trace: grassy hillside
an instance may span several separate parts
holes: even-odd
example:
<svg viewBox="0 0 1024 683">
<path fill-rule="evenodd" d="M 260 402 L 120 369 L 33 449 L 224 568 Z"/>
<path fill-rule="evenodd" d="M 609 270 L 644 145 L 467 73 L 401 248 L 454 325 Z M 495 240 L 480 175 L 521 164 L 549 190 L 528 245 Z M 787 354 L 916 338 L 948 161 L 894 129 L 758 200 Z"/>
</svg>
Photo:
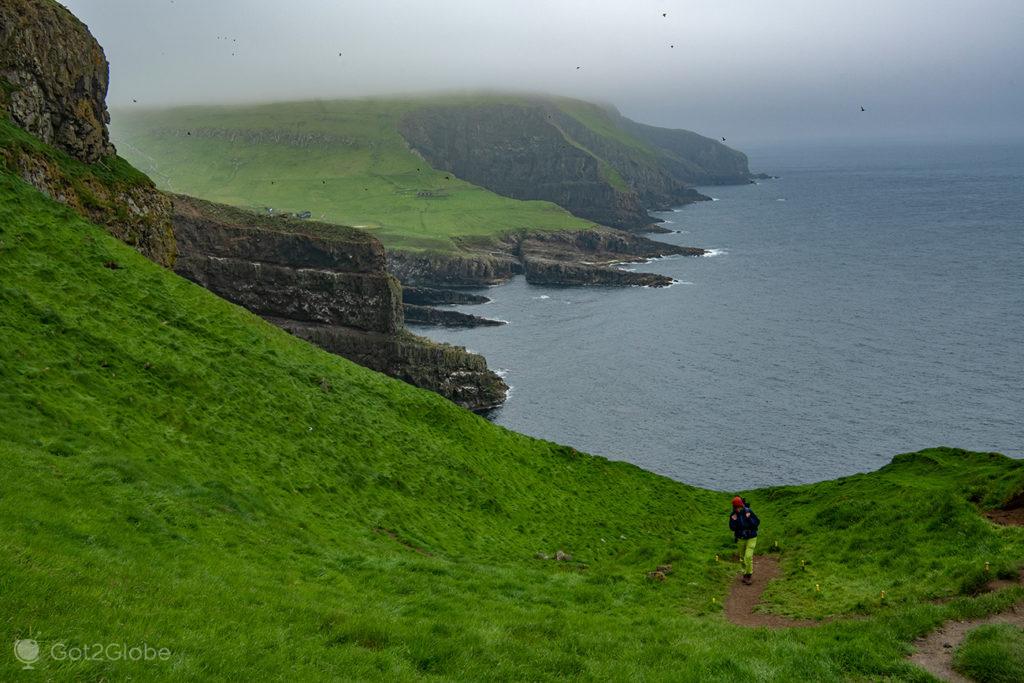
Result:
<svg viewBox="0 0 1024 683">
<path fill-rule="evenodd" d="M 161 187 L 219 202 L 262 210 L 268 206 L 280 211 L 308 211 L 322 221 L 362 227 L 371 231 L 390 248 L 450 250 L 452 236 L 494 235 L 525 229 L 554 230 L 583 228 L 593 225 L 546 201 L 519 201 L 501 196 L 433 168 L 410 150 L 396 128 L 398 120 L 405 112 L 430 100 L 364 100 L 309 102 L 234 107 L 196 107 L 150 112 L 115 111 L 113 133 L 121 154 L 152 176 Z"/>
<path fill-rule="evenodd" d="M 780 551 L 785 575 L 771 588 L 769 610 L 799 616 L 856 615 L 814 628 L 772 632 L 735 628 L 719 611 L 735 568 L 724 561 L 732 549 L 724 518 L 730 495 L 696 489 L 640 470 L 503 430 L 431 393 L 386 378 L 306 344 L 155 265 L 6 172 L 0 174 L 0 461 L 0 611 L 4 641 L 33 636 L 43 644 L 144 643 L 173 652 L 165 662 L 41 660 L 35 667 L 54 680 L 418 678 L 513 680 L 576 677 L 610 680 L 752 680 L 923 679 L 902 657 L 913 638 L 948 617 L 994 611 L 1024 597 L 1024 589 L 936 604 L 929 600 L 971 592 L 991 573 L 1010 573 L 1024 557 L 1024 529 L 994 527 L 977 512 L 1024 488 L 1024 464 L 1000 456 L 939 449 L 899 457 L 881 471 L 813 485 L 748 492 L 763 519 L 762 551 Z M 648 582 L 645 573 L 664 561 L 676 566 L 666 583 Z M 10 655 L 0 658 L 0 679 L 24 676 Z M 572 563 L 534 558 L 559 549 L 573 554 Z"/>
<path fill-rule="evenodd" d="M 452 237 L 496 236 L 519 230 L 583 229 L 596 221 L 619 227 L 642 228 L 650 221 L 643 207 L 668 206 L 700 195 L 681 195 L 683 184 L 712 177 L 729 182 L 745 182 L 747 157 L 716 142 L 690 132 L 639 126 L 609 108 L 569 98 L 486 94 L 449 95 L 427 97 L 298 102 L 259 105 L 190 107 L 161 110 L 123 109 L 115 112 L 112 132 L 122 154 L 169 190 L 257 210 L 308 211 L 325 222 L 358 226 L 372 231 L 391 249 L 448 251 L 454 248 Z M 427 132 L 414 125 L 428 149 L 457 157 L 444 164 L 428 153 L 422 157 L 409 146 L 417 141 L 401 133 L 404 118 L 432 111 L 450 112 L 441 117 L 452 129 L 438 129 L 427 116 Z M 491 150 L 491 156 L 468 152 L 482 145 Z M 466 169 L 466 156 L 485 168 Z M 645 138 L 646 131 L 657 131 L 656 145 Z M 466 115 L 466 122 L 455 122 L 452 111 Z M 494 115 L 500 108 L 499 122 L 478 115 Z M 595 162 L 597 173 L 589 173 L 587 162 Z M 458 169 L 472 184 L 449 170 Z"/>
</svg>

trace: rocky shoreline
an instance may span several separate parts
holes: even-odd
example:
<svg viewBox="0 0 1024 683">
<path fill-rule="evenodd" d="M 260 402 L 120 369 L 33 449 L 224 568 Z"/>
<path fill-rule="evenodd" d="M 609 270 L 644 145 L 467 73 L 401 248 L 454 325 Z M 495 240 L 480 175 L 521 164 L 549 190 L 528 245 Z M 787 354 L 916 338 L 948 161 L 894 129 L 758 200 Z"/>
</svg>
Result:
<svg viewBox="0 0 1024 683">
<path fill-rule="evenodd" d="M 466 328 L 488 326 L 499 326 L 508 324 L 504 321 L 478 316 L 449 309 L 442 309 L 406 303 L 404 307 L 405 323 L 409 325 L 453 327 Z"/>
<path fill-rule="evenodd" d="M 525 275 L 528 283 L 555 286 L 667 286 L 673 282 L 667 276 L 621 270 L 613 266 L 620 263 L 637 262 L 670 255 L 699 256 L 707 253 L 705 249 L 668 244 L 623 231 L 595 226 L 583 231 L 525 232 L 508 235 L 496 240 L 474 243 L 466 240 L 458 244 L 459 250 L 452 253 L 388 251 L 388 270 L 399 279 L 408 291 L 432 291 L 435 303 L 471 303 L 470 301 L 446 300 L 451 294 L 438 295 L 437 291 L 452 292 L 461 288 L 489 286 L 505 282 L 517 275 Z"/>
<path fill-rule="evenodd" d="M 507 281 L 517 275 L 523 275 L 529 284 L 561 287 L 578 286 L 621 286 L 666 287 L 674 283 L 673 279 L 664 275 L 621 269 L 619 265 L 668 256 L 699 256 L 707 253 L 705 249 L 672 245 L 620 230 L 596 226 L 582 231 L 522 232 L 487 241 L 462 240 L 458 243 L 459 251 L 451 253 L 388 251 L 388 270 L 402 282 L 406 322 L 424 326 L 469 327 L 500 325 L 504 322 L 433 306 L 487 303 L 487 297 L 463 291 L 461 288 L 493 286 Z"/>
</svg>

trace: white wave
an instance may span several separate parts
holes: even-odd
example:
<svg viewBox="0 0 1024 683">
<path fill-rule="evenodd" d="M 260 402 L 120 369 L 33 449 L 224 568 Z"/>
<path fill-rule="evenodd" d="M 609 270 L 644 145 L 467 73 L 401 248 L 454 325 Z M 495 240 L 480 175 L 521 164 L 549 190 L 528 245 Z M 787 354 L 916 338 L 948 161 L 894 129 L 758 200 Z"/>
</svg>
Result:
<svg viewBox="0 0 1024 683">
<path fill-rule="evenodd" d="M 693 285 L 693 282 L 683 281 L 672 279 L 669 285 L 661 286 L 642 285 L 641 288 L 648 289 L 662 290 L 666 290 L 678 284 L 687 285 Z"/>
<path fill-rule="evenodd" d="M 550 299 L 550 295 L 541 295 L 539 296 L 531 297 L 531 299 L 536 300 L 545 300 Z"/>
<path fill-rule="evenodd" d="M 729 254 L 727 250 L 723 248 L 713 248 L 707 250 L 707 252 L 702 256 L 707 257 L 711 257 Z"/>
<path fill-rule="evenodd" d="M 711 201 L 714 202 L 720 201 L 720 199 L 718 198 L 711 197 Z"/>
<path fill-rule="evenodd" d="M 787 200 L 784 198 L 777 198 L 776 201 L 784 202 Z"/>
<path fill-rule="evenodd" d="M 499 368 L 494 371 L 499 377 L 503 379 L 508 376 L 510 370 L 503 368 Z"/>
</svg>

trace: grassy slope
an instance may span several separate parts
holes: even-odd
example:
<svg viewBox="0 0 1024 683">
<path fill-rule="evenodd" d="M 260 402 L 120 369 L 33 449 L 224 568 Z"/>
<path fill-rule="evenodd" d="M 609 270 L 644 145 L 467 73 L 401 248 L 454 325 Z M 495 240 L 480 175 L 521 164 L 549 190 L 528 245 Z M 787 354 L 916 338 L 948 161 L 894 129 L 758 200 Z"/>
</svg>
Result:
<svg viewBox="0 0 1024 683">
<path fill-rule="evenodd" d="M 501 196 L 434 169 L 408 149 L 395 124 L 407 109 L 432 100 L 373 100 L 369 99 L 230 107 L 196 107 L 144 113 L 116 112 L 114 133 L 122 153 L 167 189 L 234 205 L 261 209 L 267 205 L 283 211 L 310 210 L 314 216 L 327 222 L 359 226 L 372 230 L 389 248 L 450 250 L 452 236 L 492 235 L 523 229 L 578 229 L 592 225 L 549 202 L 515 200 Z M 209 129 L 241 131 L 241 138 L 210 137 Z M 280 133 L 280 141 L 252 138 L 254 132 Z M 327 142 L 304 142 L 300 135 L 324 135 Z M 433 191 L 433 198 L 417 197 L 418 191 Z"/>
<path fill-rule="evenodd" d="M 954 668 L 980 683 L 1018 683 L 1024 679 L 1024 630 L 1010 625 L 988 625 L 978 627 L 969 632 L 954 654 Z"/>
<path fill-rule="evenodd" d="M 321 352 L 152 264 L 8 174 L 0 173 L 0 460 L 7 475 L 0 484 L 0 608 L 4 640 L 33 635 L 44 643 L 146 642 L 175 652 L 169 663 L 43 662 L 37 665 L 56 679 L 288 677 L 409 678 L 430 673 L 454 678 L 527 679 L 581 675 L 610 679 L 801 680 L 880 675 L 919 677 L 901 658 L 912 638 L 943 619 L 1001 608 L 1024 591 L 935 605 L 924 600 L 978 584 L 985 559 L 995 571 L 1010 571 L 1024 551 L 1023 530 L 996 528 L 978 516 L 970 499 L 992 505 L 1024 484 L 1023 464 L 999 456 L 938 450 L 902 457 L 882 471 L 822 484 L 751 492 L 766 526 L 761 548 L 781 542 L 787 575 L 772 590 L 772 610 L 805 616 L 857 610 L 872 617 L 793 632 L 746 631 L 726 624 L 718 609 L 733 568 L 714 559 L 732 550 L 722 513 L 728 497 L 507 431 L 426 393 Z M 664 560 L 677 565 L 669 582 L 651 585 L 643 574 Z M 585 566 L 532 559 L 563 547 Z M 14 659 L 0 657 L 0 678 L 14 677 Z"/>
</svg>

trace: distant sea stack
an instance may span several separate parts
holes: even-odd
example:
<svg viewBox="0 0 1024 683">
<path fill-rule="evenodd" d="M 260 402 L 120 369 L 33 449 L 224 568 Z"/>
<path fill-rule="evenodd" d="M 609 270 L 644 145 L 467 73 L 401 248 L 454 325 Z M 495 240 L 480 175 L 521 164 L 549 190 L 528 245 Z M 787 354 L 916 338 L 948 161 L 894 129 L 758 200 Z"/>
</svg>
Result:
<svg viewBox="0 0 1024 683">
<path fill-rule="evenodd" d="M 613 108 L 558 98 L 536 98 L 502 103 L 437 105 L 418 107 L 401 118 L 399 130 L 410 146 L 436 168 L 452 172 L 460 178 L 515 199 L 552 201 L 578 216 L 606 226 L 636 232 L 650 231 L 657 220 L 647 212 L 709 199 L 690 187 L 695 184 L 743 184 L 751 180 L 746 156 L 714 140 L 689 131 L 660 128 L 632 122 Z"/>
</svg>

